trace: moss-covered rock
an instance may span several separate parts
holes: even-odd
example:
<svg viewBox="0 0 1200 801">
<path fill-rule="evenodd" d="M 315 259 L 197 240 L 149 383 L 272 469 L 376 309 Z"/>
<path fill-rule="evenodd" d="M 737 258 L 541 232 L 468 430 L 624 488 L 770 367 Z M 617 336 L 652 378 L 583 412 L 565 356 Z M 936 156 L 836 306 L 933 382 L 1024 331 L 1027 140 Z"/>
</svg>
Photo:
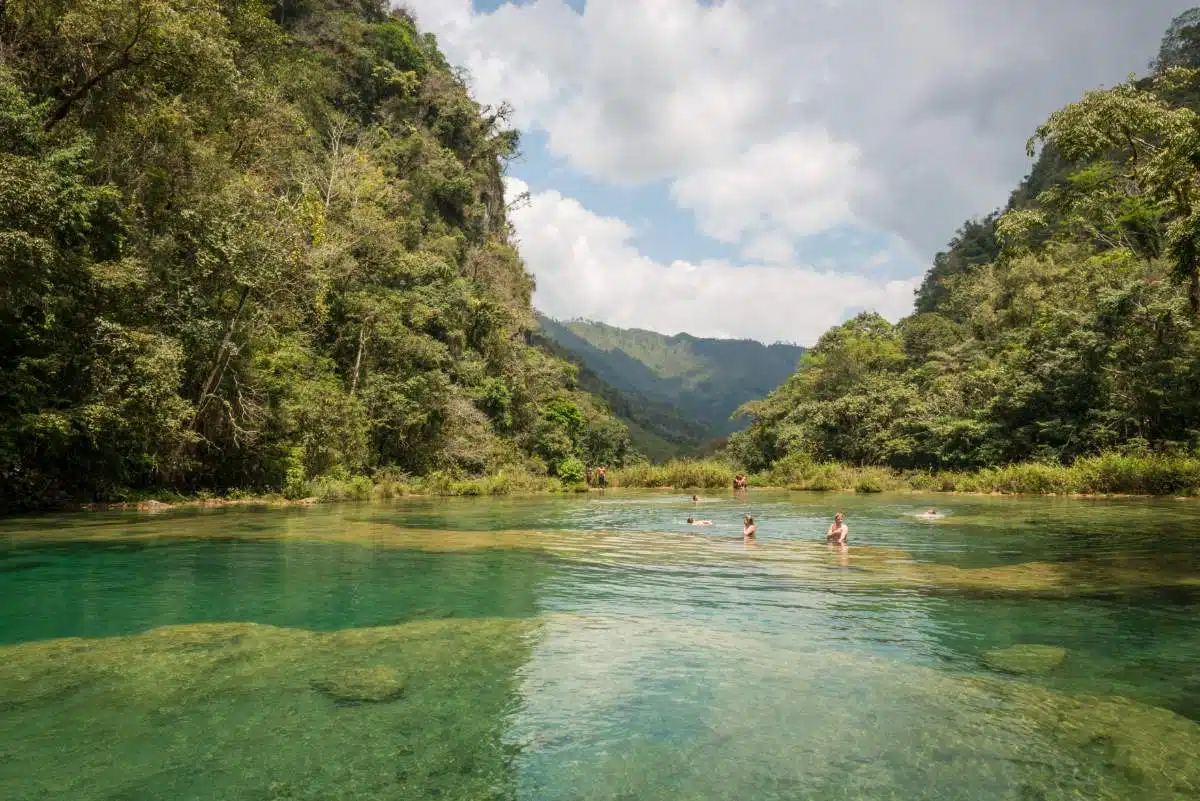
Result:
<svg viewBox="0 0 1200 801">
<path fill-rule="evenodd" d="M 404 692 L 405 680 L 401 673 L 394 668 L 380 665 L 370 667 L 352 668 L 340 671 L 325 679 L 314 681 L 313 687 L 338 702 L 349 703 L 379 703 L 397 700 Z"/>
<path fill-rule="evenodd" d="M 1045 674 L 1051 672 L 1063 664 L 1068 654 L 1068 649 L 1056 646 L 1033 644 L 1018 644 L 1006 648 L 989 650 L 982 655 L 983 662 L 991 669 L 1011 674 Z"/>
</svg>

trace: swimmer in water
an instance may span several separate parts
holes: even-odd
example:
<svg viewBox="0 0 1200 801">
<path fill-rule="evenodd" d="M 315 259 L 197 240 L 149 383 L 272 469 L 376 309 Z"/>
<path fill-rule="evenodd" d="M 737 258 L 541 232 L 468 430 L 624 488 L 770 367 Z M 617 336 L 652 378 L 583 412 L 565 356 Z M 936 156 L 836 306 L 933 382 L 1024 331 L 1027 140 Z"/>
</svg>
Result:
<svg viewBox="0 0 1200 801">
<path fill-rule="evenodd" d="M 835 516 L 834 523 L 829 527 L 826 537 L 827 542 L 840 545 L 845 545 L 848 537 L 848 528 L 844 520 L 844 513 L 838 512 Z"/>
<path fill-rule="evenodd" d="M 696 525 L 700 526 L 709 525 L 713 525 L 713 521 L 709 520 L 695 520 L 693 517 L 689 517 L 686 522 L 690 525 Z"/>
<path fill-rule="evenodd" d="M 699 502 L 697 501 L 699 500 L 697 495 L 693 495 L 691 499 L 694 504 Z"/>
<path fill-rule="evenodd" d="M 756 533 L 757 529 L 752 516 L 746 515 L 744 518 L 744 525 L 743 532 L 745 540 L 754 540 L 756 537 Z"/>
</svg>

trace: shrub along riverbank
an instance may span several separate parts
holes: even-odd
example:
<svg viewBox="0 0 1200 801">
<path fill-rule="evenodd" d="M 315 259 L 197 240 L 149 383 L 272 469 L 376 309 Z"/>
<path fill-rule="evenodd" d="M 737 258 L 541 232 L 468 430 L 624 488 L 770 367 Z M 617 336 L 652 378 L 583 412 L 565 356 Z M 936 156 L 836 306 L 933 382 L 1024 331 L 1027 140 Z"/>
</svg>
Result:
<svg viewBox="0 0 1200 801">
<path fill-rule="evenodd" d="M 537 475 L 519 470 L 507 471 L 502 470 L 493 475 L 463 477 L 439 471 L 427 476 L 415 477 L 383 471 L 375 475 L 329 476 L 287 488 L 284 492 L 260 494 L 234 490 L 222 495 L 209 492 L 187 494 L 165 491 L 149 493 L 128 491 L 116 493 L 105 502 L 85 504 L 84 509 L 137 508 L 150 510 L 172 506 L 285 505 L 303 505 L 352 501 L 388 500 L 409 496 L 493 496 L 553 494 L 587 492 L 589 488 L 583 481 L 568 483 L 557 477 Z"/>
<path fill-rule="evenodd" d="M 1133 455 L 1107 454 L 1079 459 L 1069 465 L 1032 463 L 986 468 L 975 471 L 903 471 L 871 466 L 857 467 L 833 463 L 820 463 L 795 456 L 776 463 L 771 469 L 749 475 L 752 487 L 775 487 L 801 491 L 919 491 L 1020 494 L 1071 494 L 1200 495 L 1200 458 L 1187 456 Z M 635 465 L 610 472 L 614 487 L 673 487 L 679 489 L 710 489 L 730 487 L 739 468 L 721 460 L 675 461 L 660 465 Z"/>
<path fill-rule="evenodd" d="M 771 470 L 749 474 L 751 487 L 809 491 L 832 491 L 869 493 L 890 491 L 1050 495 L 1200 496 L 1200 457 L 1106 454 L 1078 459 L 1071 465 L 1030 463 L 988 468 L 971 472 L 898 471 L 880 467 L 858 467 L 793 458 L 776 464 Z M 589 488 L 582 481 L 565 482 L 559 478 L 514 470 L 486 476 L 456 476 L 445 471 L 418 478 L 382 470 L 374 476 L 330 476 L 290 487 L 280 494 L 258 495 L 234 492 L 220 497 L 207 492 L 191 496 L 169 493 L 116 495 L 107 506 L 154 509 L 169 505 L 298 504 L 395 499 L 408 496 L 513 496 L 587 492 Z M 610 470 L 610 486 L 619 489 L 717 490 L 730 488 L 735 475 L 742 471 L 736 465 L 717 459 L 679 460 L 657 465 L 643 464 Z"/>
</svg>

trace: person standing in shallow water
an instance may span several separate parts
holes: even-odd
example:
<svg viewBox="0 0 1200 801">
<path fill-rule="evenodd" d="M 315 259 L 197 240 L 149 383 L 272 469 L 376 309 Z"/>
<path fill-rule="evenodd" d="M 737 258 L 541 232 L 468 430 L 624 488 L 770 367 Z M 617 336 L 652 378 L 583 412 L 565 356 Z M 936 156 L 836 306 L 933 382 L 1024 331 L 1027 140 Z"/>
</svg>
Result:
<svg viewBox="0 0 1200 801">
<path fill-rule="evenodd" d="M 826 537 L 827 542 L 840 545 L 845 545 L 848 537 L 848 528 L 844 520 L 844 513 L 839 511 L 835 516 L 835 520 L 828 529 Z"/>
<path fill-rule="evenodd" d="M 744 525 L 743 529 L 744 539 L 747 541 L 755 540 L 757 530 L 752 516 L 746 515 L 744 518 Z"/>
</svg>

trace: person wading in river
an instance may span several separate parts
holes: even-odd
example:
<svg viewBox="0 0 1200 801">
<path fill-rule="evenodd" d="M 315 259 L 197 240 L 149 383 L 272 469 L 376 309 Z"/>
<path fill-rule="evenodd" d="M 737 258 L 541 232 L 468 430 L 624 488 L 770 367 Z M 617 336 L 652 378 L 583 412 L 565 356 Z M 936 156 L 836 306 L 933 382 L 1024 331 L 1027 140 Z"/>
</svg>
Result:
<svg viewBox="0 0 1200 801">
<path fill-rule="evenodd" d="M 743 527 L 744 540 L 751 541 L 756 539 L 756 533 L 757 529 L 752 516 L 746 515 L 744 518 L 744 529 Z"/>
<path fill-rule="evenodd" d="M 835 516 L 835 520 L 828 529 L 826 537 L 827 542 L 840 545 L 845 545 L 848 537 L 848 528 L 844 520 L 844 513 L 838 512 Z"/>
</svg>

